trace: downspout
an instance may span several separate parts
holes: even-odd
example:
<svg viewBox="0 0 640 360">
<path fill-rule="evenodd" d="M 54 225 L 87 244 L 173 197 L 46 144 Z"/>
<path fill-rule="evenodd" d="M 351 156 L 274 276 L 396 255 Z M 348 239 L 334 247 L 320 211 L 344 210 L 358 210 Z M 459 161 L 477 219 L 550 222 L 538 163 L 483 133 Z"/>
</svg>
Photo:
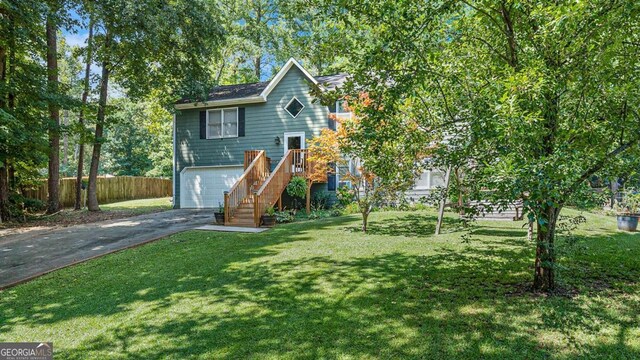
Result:
<svg viewBox="0 0 640 360">
<path fill-rule="evenodd" d="M 177 203 L 176 192 L 177 194 L 176 187 L 177 166 L 176 143 L 177 134 L 176 125 L 176 115 L 174 112 L 173 119 L 173 174 L 172 179 L 173 197 L 172 195 L 173 203 L 173 207 L 174 209 L 178 207 Z"/>
</svg>

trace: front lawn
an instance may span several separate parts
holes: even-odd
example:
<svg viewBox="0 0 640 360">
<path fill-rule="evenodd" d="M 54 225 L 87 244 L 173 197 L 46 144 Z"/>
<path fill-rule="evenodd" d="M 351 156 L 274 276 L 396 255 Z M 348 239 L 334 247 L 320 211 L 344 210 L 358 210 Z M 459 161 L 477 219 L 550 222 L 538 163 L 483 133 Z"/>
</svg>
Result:
<svg viewBox="0 0 640 360">
<path fill-rule="evenodd" d="M 172 208 L 172 197 L 167 197 L 163 198 L 137 199 L 102 205 L 100 205 L 101 210 L 106 211 L 128 211 L 135 214 L 140 214 L 153 212 L 167 210 Z"/>
<path fill-rule="evenodd" d="M 347 359 L 376 358 L 473 359 L 596 358 L 625 359 L 640 358 L 640 235 L 615 232 L 615 219 L 586 213 L 588 220 L 576 233 L 580 235 L 573 246 L 561 241 L 562 265 L 559 275 L 564 295 L 548 297 L 524 291 L 532 276 L 533 245 L 525 239 L 526 231 L 522 223 L 481 221 L 469 240 L 451 218 L 446 225 L 447 235 L 432 237 L 436 217 L 430 212 L 384 212 L 372 214 L 369 235 L 358 233 L 358 215 L 282 225 L 262 234 L 222 233 L 191 231 L 62 270 L 0 293 L 0 341 L 53 341 L 57 359 L 112 358 L 161 359 L 210 358 L 334 358 Z"/>
</svg>

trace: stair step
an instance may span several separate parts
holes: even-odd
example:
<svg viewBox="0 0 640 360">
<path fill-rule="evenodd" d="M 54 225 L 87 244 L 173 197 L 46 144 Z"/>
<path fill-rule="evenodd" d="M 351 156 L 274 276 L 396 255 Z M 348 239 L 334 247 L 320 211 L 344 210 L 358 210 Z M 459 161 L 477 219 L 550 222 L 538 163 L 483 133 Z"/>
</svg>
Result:
<svg viewBox="0 0 640 360">
<path fill-rule="evenodd" d="M 231 221 L 227 223 L 224 225 L 235 226 L 254 227 L 255 225 L 253 221 Z"/>
</svg>

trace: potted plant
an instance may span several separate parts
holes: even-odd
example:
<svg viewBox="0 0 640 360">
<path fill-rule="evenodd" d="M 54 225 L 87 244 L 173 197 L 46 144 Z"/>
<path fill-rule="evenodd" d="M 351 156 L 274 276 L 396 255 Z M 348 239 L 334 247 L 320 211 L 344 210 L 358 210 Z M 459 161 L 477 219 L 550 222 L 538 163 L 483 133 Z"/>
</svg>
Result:
<svg viewBox="0 0 640 360">
<path fill-rule="evenodd" d="M 638 226 L 638 220 L 640 216 L 640 194 L 630 190 L 624 193 L 621 200 L 616 202 L 615 208 L 617 215 L 617 226 L 619 230 L 628 231 L 636 231 Z"/>
<path fill-rule="evenodd" d="M 276 221 L 275 210 L 273 206 L 270 206 L 270 207 L 266 209 L 265 213 L 266 214 L 262 216 L 262 224 L 269 227 L 274 226 Z"/>
<path fill-rule="evenodd" d="M 224 206 L 223 204 L 219 202 L 218 210 L 214 212 L 215 218 L 217 224 L 224 224 L 225 220 L 225 215 Z"/>
</svg>

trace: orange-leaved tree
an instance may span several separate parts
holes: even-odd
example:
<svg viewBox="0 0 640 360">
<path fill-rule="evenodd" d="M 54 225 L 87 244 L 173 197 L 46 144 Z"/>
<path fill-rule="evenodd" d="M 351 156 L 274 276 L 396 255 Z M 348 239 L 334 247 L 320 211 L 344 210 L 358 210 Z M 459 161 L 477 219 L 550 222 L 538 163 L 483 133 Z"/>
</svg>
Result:
<svg viewBox="0 0 640 360">
<path fill-rule="evenodd" d="M 380 205 L 387 195 L 393 195 L 405 184 L 409 183 L 408 179 L 413 180 L 413 173 L 409 171 L 409 176 L 399 176 L 406 175 L 405 169 L 413 167 L 415 157 L 411 157 L 411 153 L 403 153 L 403 149 L 399 148 L 396 141 L 387 141 L 388 137 L 381 137 L 371 136 L 371 132 L 367 133 L 363 132 L 362 121 L 367 121 L 368 117 L 361 109 L 375 105 L 365 93 L 356 99 L 351 99 L 346 107 L 354 116 L 338 118 L 332 115 L 337 124 L 337 130 L 324 129 L 319 136 L 314 137 L 310 142 L 309 150 L 310 158 L 314 165 L 310 177 L 317 179 L 325 179 L 327 174 L 336 172 L 336 166 L 345 166 L 345 171 L 340 174 L 341 178 L 348 181 L 352 184 L 355 196 L 362 218 L 362 230 L 366 233 L 369 215 L 376 207 Z M 387 124 L 393 124 L 388 120 L 379 127 L 380 134 L 389 129 Z"/>
</svg>

